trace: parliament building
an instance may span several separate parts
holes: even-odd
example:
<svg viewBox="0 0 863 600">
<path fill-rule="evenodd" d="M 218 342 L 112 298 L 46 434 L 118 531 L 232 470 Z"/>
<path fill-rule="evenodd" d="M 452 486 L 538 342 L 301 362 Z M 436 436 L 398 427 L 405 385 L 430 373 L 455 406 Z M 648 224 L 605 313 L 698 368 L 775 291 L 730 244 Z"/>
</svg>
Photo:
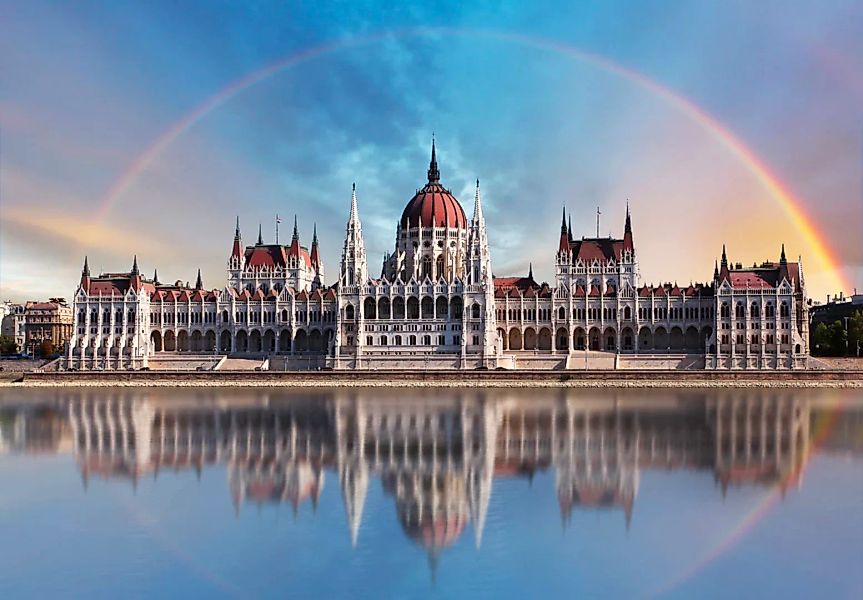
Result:
<svg viewBox="0 0 863 600">
<path fill-rule="evenodd" d="M 621 237 L 575 237 L 564 210 L 557 247 L 547 248 L 556 263 L 554 284 L 536 282 L 531 271 L 525 276 L 499 277 L 494 274 L 478 180 L 471 219 L 453 194 L 442 183 L 433 141 L 426 183 L 407 203 L 396 225 L 394 249 L 384 257 L 378 278 L 369 273 L 356 190 L 354 185 L 337 276 L 326 279 L 316 230 L 309 248 L 302 244 L 295 218 L 290 245 L 264 243 L 260 229 L 254 245 L 244 245 L 238 220 L 227 267 L 227 283 L 222 289 L 205 289 L 199 272 L 195 285 L 162 282 L 142 275 L 135 258 L 131 271 L 92 276 L 86 258 L 74 300 L 74 327 L 64 368 L 83 370 L 158 368 L 166 360 L 212 359 L 207 368 L 218 368 L 229 356 L 261 359 L 261 368 L 276 370 L 307 369 L 793 369 L 806 368 L 808 353 L 808 313 L 802 263 L 788 261 L 783 246 L 779 261 L 745 266 L 729 262 L 724 246 L 710 282 L 681 287 L 675 284 L 647 285 L 640 281 L 638 256 L 628 207 Z"/>
</svg>

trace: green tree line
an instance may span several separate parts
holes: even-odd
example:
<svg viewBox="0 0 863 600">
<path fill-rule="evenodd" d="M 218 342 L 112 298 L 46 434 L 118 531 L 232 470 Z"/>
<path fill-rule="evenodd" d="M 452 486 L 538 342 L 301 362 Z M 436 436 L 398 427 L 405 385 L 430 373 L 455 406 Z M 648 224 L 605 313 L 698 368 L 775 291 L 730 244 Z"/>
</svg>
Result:
<svg viewBox="0 0 863 600">
<path fill-rule="evenodd" d="M 857 310 L 848 318 L 847 329 L 844 319 L 835 321 L 829 324 L 823 322 L 816 325 L 812 332 L 811 349 L 812 354 L 816 356 L 856 356 L 859 348 L 863 354 L 863 311 Z"/>
</svg>

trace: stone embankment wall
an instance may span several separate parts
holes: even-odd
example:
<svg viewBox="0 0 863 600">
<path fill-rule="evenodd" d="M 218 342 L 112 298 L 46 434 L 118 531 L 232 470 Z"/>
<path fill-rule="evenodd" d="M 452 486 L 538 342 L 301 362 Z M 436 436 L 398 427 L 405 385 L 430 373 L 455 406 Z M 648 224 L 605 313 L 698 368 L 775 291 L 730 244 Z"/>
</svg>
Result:
<svg viewBox="0 0 863 600">
<path fill-rule="evenodd" d="M 182 372 L 170 371 L 25 373 L 24 384 L 62 385 L 209 386 L 289 386 L 304 387 L 345 386 L 394 387 L 548 387 L 790 387 L 863 387 L 863 371 L 772 371 L 768 372 L 726 371 L 558 371 L 536 370 L 532 371 L 482 370 L 435 372 L 381 370 L 361 371 L 219 371 Z"/>
</svg>

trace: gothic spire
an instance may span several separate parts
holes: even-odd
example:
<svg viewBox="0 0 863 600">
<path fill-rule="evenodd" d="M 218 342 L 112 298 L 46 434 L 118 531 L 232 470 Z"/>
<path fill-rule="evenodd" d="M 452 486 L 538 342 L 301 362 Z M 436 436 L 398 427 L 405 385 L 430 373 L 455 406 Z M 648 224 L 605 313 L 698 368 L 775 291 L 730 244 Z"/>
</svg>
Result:
<svg viewBox="0 0 863 600">
<path fill-rule="evenodd" d="M 316 229 L 316 223 L 314 223 L 313 226 L 313 238 L 312 243 L 313 247 L 318 245 L 318 241 Z"/>
<path fill-rule="evenodd" d="M 561 231 L 561 235 L 565 235 L 567 232 L 567 226 L 566 217 L 565 204 L 563 207 L 562 214 Z"/>
<path fill-rule="evenodd" d="M 475 200 L 473 220 L 474 223 L 479 224 L 484 220 L 482 212 L 481 200 L 480 183 L 478 178 L 476 182 Z"/>
<path fill-rule="evenodd" d="M 568 237 L 570 241 L 573 239 L 572 236 L 571 215 L 571 213 L 570 212 L 569 219 L 568 227 L 567 231 Z"/>
<path fill-rule="evenodd" d="M 88 264 L 88 258 L 86 255 L 82 271 L 82 276 L 90 277 L 90 272 Z"/>
<path fill-rule="evenodd" d="M 299 241 L 299 240 L 297 217 L 295 213 L 294 220 L 293 233 L 292 238 L 292 242 L 295 241 Z"/>
<path fill-rule="evenodd" d="M 131 271 L 131 275 L 139 275 L 139 270 L 137 262 L 137 255 L 134 255 L 133 262 L 132 270 Z"/>
<path fill-rule="evenodd" d="M 153 282 L 158 285 L 160 283 L 159 280 L 158 276 L 157 269 L 154 269 Z"/>
<path fill-rule="evenodd" d="M 529 264 L 529 269 L 528 278 L 532 280 L 533 279 L 532 262 L 532 260 Z"/>
<path fill-rule="evenodd" d="M 202 290 L 203 288 L 202 277 L 200 267 L 197 272 L 197 276 L 195 285 L 195 289 L 198 290 Z"/>
<path fill-rule="evenodd" d="M 781 247 L 781 251 L 780 264 L 782 265 L 786 265 L 787 261 L 785 251 L 784 242 Z"/>
<path fill-rule="evenodd" d="M 428 183 L 440 183 L 440 174 L 437 163 L 436 156 L 435 139 L 433 134 L 431 157 L 430 163 L 428 171 Z"/>
<path fill-rule="evenodd" d="M 352 185 L 352 193 L 350 213 L 349 222 L 358 222 L 359 220 L 357 205 L 356 190 L 356 186 L 355 181 Z"/>
<path fill-rule="evenodd" d="M 239 240 L 241 239 L 240 228 L 239 218 L 238 214 L 236 218 L 235 235 L 235 240 Z"/>
<path fill-rule="evenodd" d="M 722 268 L 725 269 L 728 267 L 728 263 L 727 259 L 726 248 L 725 244 L 723 244 L 721 263 L 720 263 Z"/>
<path fill-rule="evenodd" d="M 715 261 L 714 275 L 714 279 L 718 279 L 719 275 L 719 272 L 718 261 Z"/>
<path fill-rule="evenodd" d="M 263 225 L 259 224 L 259 233 L 257 243 L 257 245 L 263 245 L 262 234 L 262 226 Z"/>
<path fill-rule="evenodd" d="M 631 234 L 632 232 L 630 214 L 629 201 L 627 200 L 626 208 L 625 229 L 625 234 L 627 233 Z"/>
</svg>

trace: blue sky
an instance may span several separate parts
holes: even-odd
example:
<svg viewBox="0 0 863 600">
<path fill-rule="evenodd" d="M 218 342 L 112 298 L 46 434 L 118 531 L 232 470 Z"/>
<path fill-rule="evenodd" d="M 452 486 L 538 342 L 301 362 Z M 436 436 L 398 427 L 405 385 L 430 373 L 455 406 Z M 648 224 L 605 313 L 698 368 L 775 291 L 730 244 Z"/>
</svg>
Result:
<svg viewBox="0 0 863 600">
<path fill-rule="evenodd" d="M 0 2 L 0 235 L 0 296 L 16 299 L 72 294 L 85 253 L 96 269 L 127 269 L 135 252 L 146 272 L 157 266 L 162 280 L 191 280 L 200 265 L 207 287 L 222 287 L 235 216 L 239 214 L 246 241 L 254 240 L 259 222 L 271 240 L 275 213 L 283 215 L 283 233 L 296 213 L 306 244 L 316 222 L 330 280 L 335 277 L 352 184 L 356 180 L 371 272 L 377 274 L 382 254 L 391 249 L 400 211 L 424 180 L 432 131 L 437 135 L 442 180 L 470 211 L 474 178 L 482 179 L 495 273 L 523 273 L 531 260 L 540 279 L 551 279 L 561 205 L 572 211 L 575 235 L 593 235 L 597 205 L 603 210 L 602 235 L 621 232 L 626 201 L 630 200 L 642 274 L 647 282 L 705 280 L 724 241 L 734 261 L 775 259 L 783 241 L 792 256 L 802 255 L 812 296 L 836 291 L 838 279 L 863 289 L 863 173 L 863 9 L 858 2 L 671 2 L 378 4 L 374 3 L 206 2 Z M 570 46 L 617 63 L 690 100 L 742 141 L 797 198 L 837 261 L 828 265 L 751 170 L 700 124 L 645 87 L 596 64 L 543 47 L 543 43 Z M 292 55 L 335 43 L 335 48 L 288 67 L 231 96 L 188 126 L 132 179 L 105 214 L 98 213 L 103 198 L 143 152 L 184 115 L 246 75 Z M 540 42 L 514 40 L 512 34 Z"/>
</svg>

